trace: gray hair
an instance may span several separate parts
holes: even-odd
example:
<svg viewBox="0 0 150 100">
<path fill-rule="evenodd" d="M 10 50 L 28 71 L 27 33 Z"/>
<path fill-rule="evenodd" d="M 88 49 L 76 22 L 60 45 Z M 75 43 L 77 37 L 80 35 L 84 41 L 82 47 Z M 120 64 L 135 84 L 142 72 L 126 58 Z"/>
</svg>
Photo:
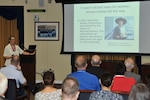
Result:
<svg viewBox="0 0 150 100">
<path fill-rule="evenodd" d="M 67 77 L 63 82 L 62 87 L 62 96 L 65 97 L 72 98 L 76 95 L 79 90 L 79 84 L 77 80 L 75 78 L 71 77 Z"/>
<path fill-rule="evenodd" d="M 134 68 L 134 64 L 132 64 L 128 61 L 130 60 L 134 60 L 133 59 L 129 57 L 130 58 L 127 58 L 124 62 L 125 66 L 128 68 L 133 69 Z"/>
<path fill-rule="evenodd" d="M 7 76 L 4 76 L 0 71 L 0 95 L 5 93 L 6 90 L 8 86 L 6 85 L 8 85 L 8 81 L 6 77 Z"/>
</svg>

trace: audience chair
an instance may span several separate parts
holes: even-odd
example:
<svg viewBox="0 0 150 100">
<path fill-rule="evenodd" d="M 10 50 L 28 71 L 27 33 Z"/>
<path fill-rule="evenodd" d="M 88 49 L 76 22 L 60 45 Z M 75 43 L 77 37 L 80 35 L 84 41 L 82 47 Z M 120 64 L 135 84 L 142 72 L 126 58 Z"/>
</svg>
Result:
<svg viewBox="0 0 150 100">
<path fill-rule="evenodd" d="M 92 92 L 96 92 L 93 90 L 79 90 L 80 92 L 78 99 L 79 100 L 89 100 L 89 98 Z"/>
<path fill-rule="evenodd" d="M 25 99 L 30 100 L 30 93 L 29 90 L 27 94 L 25 91 L 25 94 L 21 96 L 17 96 L 17 91 L 16 80 L 14 79 L 8 79 L 8 88 L 5 94 L 5 98 L 9 100 L 24 100 Z"/>
<path fill-rule="evenodd" d="M 123 100 L 128 100 L 129 93 L 125 92 L 115 91 L 115 93 L 120 94 L 123 98 Z"/>
</svg>

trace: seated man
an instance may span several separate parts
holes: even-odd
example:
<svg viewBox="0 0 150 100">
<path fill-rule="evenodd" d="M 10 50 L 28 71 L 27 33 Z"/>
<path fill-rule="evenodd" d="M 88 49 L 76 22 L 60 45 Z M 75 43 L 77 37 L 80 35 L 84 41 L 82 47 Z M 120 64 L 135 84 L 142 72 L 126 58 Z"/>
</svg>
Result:
<svg viewBox="0 0 150 100">
<path fill-rule="evenodd" d="M 24 90 L 23 92 L 22 88 L 20 88 L 20 83 L 22 85 L 26 85 L 27 82 L 24 76 L 23 75 L 23 74 L 19 65 L 20 65 L 20 61 L 19 56 L 15 55 L 14 55 L 11 60 L 11 64 L 5 67 L 1 68 L 0 72 L 4 74 L 8 79 L 15 79 L 16 81 L 17 86 L 18 90 L 18 94 L 17 92 L 18 96 L 19 96 L 24 94 Z"/>
<path fill-rule="evenodd" d="M 6 77 L 1 73 L 0 74 L 0 100 L 8 100 L 4 98 L 6 97 L 4 95 L 7 89 L 8 85 L 8 81 Z"/>
<path fill-rule="evenodd" d="M 103 73 L 105 74 L 102 74 L 101 80 L 101 84 L 102 90 L 101 91 L 93 92 L 90 96 L 89 100 L 123 100 L 122 96 L 118 94 L 111 92 L 111 86 L 113 78 L 113 76 L 112 75 L 108 73 Z"/>
<path fill-rule="evenodd" d="M 118 93 L 122 92 L 126 93 L 130 93 L 130 91 L 132 87 L 136 82 L 136 80 L 135 79 L 131 77 L 132 78 L 129 78 L 124 75 L 126 70 L 125 65 L 122 63 L 118 63 L 116 66 L 115 72 L 116 74 L 113 79 L 113 81 L 111 89 L 112 91 Z"/>
<path fill-rule="evenodd" d="M 79 84 L 77 80 L 75 78 L 71 77 L 68 77 L 63 81 L 62 86 L 62 100 L 77 100 L 79 95 Z"/>
<path fill-rule="evenodd" d="M 80 87 L 79 89 L 82 90 L 92 90 L 99 91 L 100 90 L 100 86 L 98 78 L 94 75 L 90 74 L 91 73 L 86 72 L 87 64 L 85 56 L 81 55 L 77 57 L 75 61 L 75 67 L 77 68 L 77 72 L 72 72 L 74 73 L 67 75 L 70 76 L 71 76 L 77 79 L 79 83 Z"/>
<path fill-rule="evenodd" d="M 93 65 L 87 68 L 87 72 L 88 72 L 95 75 L 100 79 L 102 74 L 107 71 L 105 71 L 105 70 L 100 67 L 101 62 L 102 63 L 101 59 L 99 55 L 93 55 L 91 59 L 91 65 Z"/>
<path fill-rule="evenodd" d="M 132 71 L 133 67 L 134 69 L 134 60 L 133 59 L 129 57 L 130 58 L 128 58 L 124 61 L 125 67 L 126 65 L 126 69 L 125 76 L 128 77 L 133 77 L 136 81 L 136 82 L 140 83 L 138 82 L 142 82 L 141 77 L 140 75 L 133 72 Z"/>
</svg>

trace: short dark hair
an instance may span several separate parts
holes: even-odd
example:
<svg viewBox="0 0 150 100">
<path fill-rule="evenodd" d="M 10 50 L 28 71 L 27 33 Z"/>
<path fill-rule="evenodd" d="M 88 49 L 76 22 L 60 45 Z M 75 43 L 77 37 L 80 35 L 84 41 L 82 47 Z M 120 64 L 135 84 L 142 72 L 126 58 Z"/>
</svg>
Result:
<svg viewBox="0 0 150 100">
<path fill-rule="evenodd" d="M 150 92 L 147 86 L 143 83 L 139 83 L 135 84 L 132 88 L 130 93 L 129 96 L 128 100 L 150 100 Z"/>
<path fill-rule="evenodd" d="M 43 80 L 45 85 L 52 85 L 55 79 L 54 73 L 53 70 L 48 70 L 47 72 L 46 70 L 43 74 Z"/>
<path fill-rule="evenodd" d="M 116 64 L 115 69 L 115 74 L 118 75 L 124 75 L 125 71 L 126 71 L 126 67 L 125 67 L 124 63 L 120 62 Z"/>
<path fill-rule="evenodd" d="M 103 73 L 101 77 L 101 83 L 102 85 L 107 87 L 111 86 L 113 78 L 113 76 L 109 73 Z"/>
<path fill-rule="evenodd" d="M 68 77 L 63 81 L 62 86 L 62 96 L 67 96 L 72 98 L 73 97 L 74 97 L 79 90 L 79 84 L 77 80 L 75 78 L 71 77 Z"/>
<path fill-rule="evenodd" d="M 14 38 L 16 37 L 12 35 L 7 39 L 12 40 L 10 39 Z"/>
</svg>

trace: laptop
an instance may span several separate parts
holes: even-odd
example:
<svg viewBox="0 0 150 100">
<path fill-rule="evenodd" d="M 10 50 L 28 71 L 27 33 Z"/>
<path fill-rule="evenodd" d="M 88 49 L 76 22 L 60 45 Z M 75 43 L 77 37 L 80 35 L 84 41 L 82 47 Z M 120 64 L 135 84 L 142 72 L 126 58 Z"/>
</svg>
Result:
<svg viewBox="0 0 150 100">
<path fill-rule="evenodd" d="M 36 45 L 29 45 L 28 50 L 26 50 L 30 53 L 33 53 L 36 49 Z"/>
</svg>

